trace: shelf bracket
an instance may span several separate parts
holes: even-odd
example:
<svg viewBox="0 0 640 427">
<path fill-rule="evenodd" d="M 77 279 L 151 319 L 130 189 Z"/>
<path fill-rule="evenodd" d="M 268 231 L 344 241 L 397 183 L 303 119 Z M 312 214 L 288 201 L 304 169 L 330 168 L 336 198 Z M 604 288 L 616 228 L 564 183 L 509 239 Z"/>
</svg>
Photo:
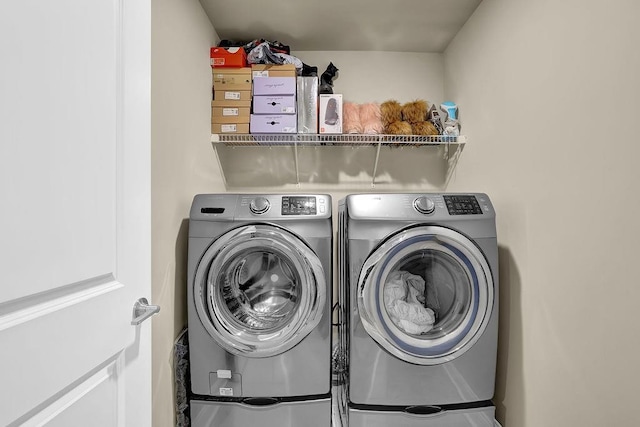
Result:
<svg viewBox="0 0 640 427">
<path fill-rule="evenodd" d="M 220 159 L 221 159 L 221 154 L 219 150 L 222 149 L 218 144 L 220 144 L 218 142 L 214 142 L 212 143 L 214 150 L 214 151 L 218 166 L 218 169 L 220 172 L 224 187 L 228 189 L 228 184 L 226 178 L 225 170 L 223 165 Z"/>
<path fill-rule="evenodd" d="M 294 142 L 294 157 L 296 176 L 296 180 L 297 186 L 299 189 L 301 185 L 300 180 L 299 174 L 298 153 L 298 142 L 296 139 Z"/>
<path fill-rule="evenodd" d="M 447 169 L 444 188 L 447 188 L 457 165 L 460 155 L 464 146 L 462 142 L 461 144 L 456 144 L 455 150 L 451 156 L 447 156 L 446 163 L 447 161 Z M 447 151 L 449 148 L 447 144 Z"/>
<path fill-rule="evenodd" d="M 375 189 L 375 181 L 376 177 L 379 158 L 381 147 L 381 141 L 378 141 L 377 146 L 375 159 L 373 169 L 371 187 Z"/>
</svg>

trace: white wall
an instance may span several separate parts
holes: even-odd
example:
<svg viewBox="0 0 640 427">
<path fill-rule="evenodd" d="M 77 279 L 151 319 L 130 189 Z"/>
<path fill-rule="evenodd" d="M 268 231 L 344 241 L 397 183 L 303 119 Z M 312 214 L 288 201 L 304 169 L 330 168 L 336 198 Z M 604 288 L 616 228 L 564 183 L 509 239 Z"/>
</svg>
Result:
<svg viewBox="0 0 640 427">
<path fill-rule="evenodd" d="M 498 216 L 501 292 L 499 368 L 496 400 L 500 420 L 508 427 L 640 425 L 637 402 L 640 391 L 640 345 L 637 316 L 640 291 L 636 269 L 640 231 L 638 194 L 640 145 L 633 133 L 640 113 L 640 56 L 638 52 L 640 4 L 636 0 L 540 1 L 485 0 L 445 52 L 445 94 L 459 103 L 465 133 L 470 137 L 449 190 L 486 191 L 493 198 Z"/>
<path fill-rule="evenodd" d="M 334 81 L 334 93 L 343 94 L 344 100 L 358 103 L 379 102 L 395 99 L 402 103 L 412 101 L 416 99 L 424 99 L 430 102 L 443 102 L 443 54 L 410 53 L 402 52 L 304 51 L 292 51 L 292 55 L 297 57 L 310 66 L 318 66 L 318 77 L 326 70 L 330 61 L 339 69 L 338 74 Z"/>
<path fill-rule="evenodd" d="M 161 312 L 153 318 L 153 427 L 172 427 L 175 421 L 172 354 L 174 339 L 186 323 L 186 262 L 187 220 L 193 195 L 199 193 L 225 191 L 210 143 L 210 129 L 211 72 L 208 55 L 209 47 L 216 43 L 217 37 L 198 0 L 175 1 L 171 0 L 153 0 L 152 5 L 152 241 L 152 302 L 161 305 Z"/>
</svg>

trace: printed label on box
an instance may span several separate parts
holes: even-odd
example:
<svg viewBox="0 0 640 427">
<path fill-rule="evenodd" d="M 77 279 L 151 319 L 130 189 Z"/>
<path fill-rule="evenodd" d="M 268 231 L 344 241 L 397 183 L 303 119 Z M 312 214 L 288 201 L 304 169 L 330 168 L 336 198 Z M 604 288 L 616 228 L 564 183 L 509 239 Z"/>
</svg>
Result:
<svg viewBox="0 0 640 427">
<path fill-rule="evenodd" d="M 233 133 L 237 132 L 237 125 L 235 124 L 222 124 L 221 127 L 221 132 L 224 133 Z"/>
<path fill-rule="evenodd" d="M 223 108 L 222 113 L 223 116 L 238 116 L 239 114 L 239 109 L 237 108 Z"/>
<path fill-rule="evenodd" d="M 231 123 L 212 123 L 211 128 L 211 134 L 249 134 L 249 123 L 237 123 L 233 122 Z"/>
<path fill-rule="evenodd" d="M 265 70 L 263 71 L 253 71 L 252 74 L 254 78 L 257 77 L 269 77 L 269 71 Z"/>
<path fill-rule="evenodd" d="M 225 96 L 224 99 L 227 100 L 239 100 L 241 99 L 241 95 L 240 92 L 227 92 L 229 91 L 225 92 Z"/>
<path fill-rule="evenodd" d="M 216 66 L 224 66 L 225 64 L 225 58 L 212 58 L 211 61 L 211 65 Z"/>
</svg>

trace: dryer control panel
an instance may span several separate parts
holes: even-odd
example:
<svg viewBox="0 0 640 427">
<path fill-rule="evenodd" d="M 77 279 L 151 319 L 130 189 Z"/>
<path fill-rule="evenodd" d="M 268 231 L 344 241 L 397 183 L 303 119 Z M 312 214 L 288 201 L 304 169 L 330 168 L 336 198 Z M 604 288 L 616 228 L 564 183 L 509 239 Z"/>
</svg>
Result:
<svg viewBox="0 0 640 427">
<path fill-rule="evenodd" d="M 483 193 L 390 193 L 386 194 L 361 194 L 349 195 L 346 200 L 349 216 L 355 219 L 364 219 L 405 220 L 436 221 L 448 219 L 465 220 L 474 219 L 491 219 L 495 214 L 488 196 Z"/>
<path fill-rule="evenodd" d="M 482 209 L 477 199 L 474 195 L 444 195 L 443 197 L 448 211 L 450 215 L 468 215 L 483 214 Z"/>
</svg>

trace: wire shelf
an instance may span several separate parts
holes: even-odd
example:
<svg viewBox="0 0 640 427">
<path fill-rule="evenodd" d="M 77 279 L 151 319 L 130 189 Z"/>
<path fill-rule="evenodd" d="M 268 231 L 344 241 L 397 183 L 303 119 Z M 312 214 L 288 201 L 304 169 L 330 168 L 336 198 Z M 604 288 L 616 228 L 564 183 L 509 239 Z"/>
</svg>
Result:
<svg viewBox="0 0 640 427">
<path fill-rule="evenodd" d="M 386 157 L 394 154 L 399 154 L 407 150 L 418 150 L 422 147 L 432 147 L 446 163 L 446 168 L 444 186 L 448 184 L 449 180 L 467 140 L 465 136 L 452 136 L 442 135 L 432 136 L 410 135 L 393 135 L 383 134 L 379 135 L 359 134 L 211 134 L 211 142 L 216 152 L 225 183 L 227 186 L 225 159 L 239 147 L 248 147 L 239 149 L 244 160 L 244 154 L 255 154 L 255 149 L 278 147 L 285 151 L 278 153 L 279 159 L 287 163 L 286 159 L 292 154 L 292 171 L 296 184 L 300 186 L 301 171 L 303 176 L 308 172 L 308 164 L 301 169 L 301 159 L 308 159 L 307 153 L 328 150 L 339 150 L 346 148 L 361 149 L 372 155 L 372 162 L 369 175 L 371 187 L 375 187 L 379 172 L 379 165 L 381 157 Z M 311 167 L 316 169 L 313 173 L 305 175 L 316 175 L 321 166 L 316 163 Z M 278 170 L 284 169 L 288 171 L 287 165 L 279 164 Z M 253 173 L 253 168 L 247 173 Z M 367 157 L 363 152 L 363 159 Z"/>
<path fill-rule="evenodd" d="M 458 145 L 466 143 L 466 137 L 441 135 L 432 136 L 410 135 L 392 135 L 384 134 L 378 135 L 356 134 L 212 134 L 211 143 L 222 143 L 227 146 L 313 146 L 336 145 L 369 146 L 377 146 L 382 145 L 389 146 L 406 145 L 410 146 L 427 145 L 446 145 L 453 144 Z"/>
</svg>

